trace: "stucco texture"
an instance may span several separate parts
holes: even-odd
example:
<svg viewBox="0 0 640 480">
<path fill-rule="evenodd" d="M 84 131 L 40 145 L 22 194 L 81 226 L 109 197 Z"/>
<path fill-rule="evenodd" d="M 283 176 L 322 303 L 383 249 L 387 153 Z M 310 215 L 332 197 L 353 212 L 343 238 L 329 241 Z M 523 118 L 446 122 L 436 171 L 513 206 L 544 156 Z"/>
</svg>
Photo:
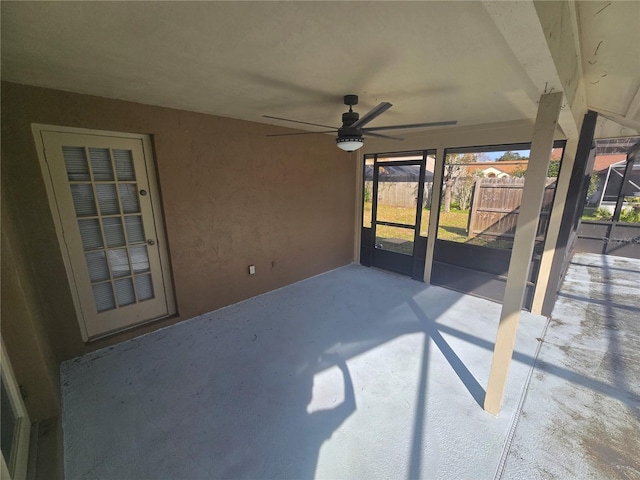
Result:
<svg viewBox="0 0 640 480">
<path fill-rule="evenodd" d="M 337 150 L 331 137 L 320 135 L 268 138 L 266 134 L 287 131 L 271 126 L 171 109 L 2 82 L 2 189 L 7 208 L 3 209 L 2 228 L 9 224 L 15 233 L 11 251 L 2 246 L 3 264 L 14 264 L 16 255 L 27 260 L 17 274 L 33 293 L 31 320 L 41 332 L 42 341 L 50 351 L 49 360 L 32 370 L 51 371 L 51 365 L 118 341 L 228 305 L 349 263 L 353 254 L 356 156 Z M 85 345 L 80 334 L 31 129 L 33 123 L 152 135 L 178 313 L 175 317 Z M 13 363 L 24 364 L 27 356 L 17 334 L 5 340 Z M 20 331 L 14 313 L 4 308 L 2 332 Z M 247 265 L 256 265 L 257 274 L 249 277 Z M 31 383 L 26 372 L 18 382 Z M 2 297 L 10 293 L 3 285 Z"/>
</svg>

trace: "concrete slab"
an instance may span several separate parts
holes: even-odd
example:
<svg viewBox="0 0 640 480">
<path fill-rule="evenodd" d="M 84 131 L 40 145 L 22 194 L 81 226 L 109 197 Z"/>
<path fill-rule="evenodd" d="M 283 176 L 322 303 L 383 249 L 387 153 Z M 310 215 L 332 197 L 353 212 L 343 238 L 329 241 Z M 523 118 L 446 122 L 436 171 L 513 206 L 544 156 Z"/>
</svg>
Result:
<svg viewBox="0 0 640 480">
<path fill-rule="evenodd" d="M 62 364 L 63 414 L 66 476 L 70 479 L 100 479 L 327 478 L 381 478 L 493 479 L 529 376 L 546 318 L 524 313 L 503 408 L 498 418 L 485 413 L 482 408 L 501 305 L 377 270 L 351 265 Z"/>
<path fill-rule="evenodd" d="M 507 479 L 640 479 L 640 330 L 640 260 L 590 254 L 576 254 L 567 273 L 544 340 L 513 439 L 497 478 Z"/>
</svg>

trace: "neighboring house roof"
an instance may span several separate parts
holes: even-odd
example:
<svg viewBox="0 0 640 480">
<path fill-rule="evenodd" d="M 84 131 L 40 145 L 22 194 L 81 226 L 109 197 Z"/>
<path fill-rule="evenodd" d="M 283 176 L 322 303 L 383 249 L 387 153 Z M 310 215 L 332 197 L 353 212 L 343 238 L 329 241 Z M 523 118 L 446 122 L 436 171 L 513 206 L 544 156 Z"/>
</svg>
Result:
<svg viewBox="0 0 640 480">
<path fill-rule="evenodd" d="M 551 161 L 559 161 L 562 159 L 563 149 L 564 148 L 553 148 L 552 150 L 551 157 Z"/>
<path fill-rule="evenodd" d="M 479 171 L 483 173 L 485 177 L 489 177 L 493 176 L 498 177 L 506 177 L 510 176 L 509 174 L 498 168 L 493 166 L 491 166 L 483 170 L 474 170 L 474 172 L 478 172 Z"/>
<path fill-rule="evenodd" d="M 610 166 L 614 164 L 619 163 L 626 160 L 626 154 L 608 154 L 606 155 L 596 155 L 595 159 L 593 171 L 595 173 L 603 173 Z"/>
<path fill-rule="evenodd" d="M 521 160 L 517 161 L 485 162 L 467 163 L 467 173 L 471 175 L 475 174 L 477 172 L 491 172 L 491 168 L 508 175 L 511 175 L 518 170 L 526 169 L 529 162 Z"/>
</svg>

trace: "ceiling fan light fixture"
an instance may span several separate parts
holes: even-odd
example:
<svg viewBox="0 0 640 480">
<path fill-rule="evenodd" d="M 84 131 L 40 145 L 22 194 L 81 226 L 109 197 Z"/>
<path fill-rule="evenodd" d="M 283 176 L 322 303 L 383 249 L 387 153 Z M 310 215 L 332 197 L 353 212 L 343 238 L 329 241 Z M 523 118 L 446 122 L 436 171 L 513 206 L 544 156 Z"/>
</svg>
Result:
<svg viewBox="0 0 640 480">
<path fill-rule="evenodd" d="M 341 149 L 348 152 L 356 151 L 362 147 L 364 143 L 362 138 L 356 137 L 337 137 L 336 142 L 337 146 Z"/>
</svg>

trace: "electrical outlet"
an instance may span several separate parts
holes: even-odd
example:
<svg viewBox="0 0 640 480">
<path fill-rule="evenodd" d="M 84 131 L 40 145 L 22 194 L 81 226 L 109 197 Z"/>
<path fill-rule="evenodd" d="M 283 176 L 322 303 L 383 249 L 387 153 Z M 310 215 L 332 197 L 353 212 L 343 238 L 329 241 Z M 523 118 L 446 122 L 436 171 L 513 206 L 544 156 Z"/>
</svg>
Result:
<svg viewBox="0 0 640 480">
<path fill-rule="evenodd" d="M 256 272 L 255 265 L 251 265 L 247 268 L 249 268 L 249 273 L 250 275 L 254 275 Z"/>
</svg>

